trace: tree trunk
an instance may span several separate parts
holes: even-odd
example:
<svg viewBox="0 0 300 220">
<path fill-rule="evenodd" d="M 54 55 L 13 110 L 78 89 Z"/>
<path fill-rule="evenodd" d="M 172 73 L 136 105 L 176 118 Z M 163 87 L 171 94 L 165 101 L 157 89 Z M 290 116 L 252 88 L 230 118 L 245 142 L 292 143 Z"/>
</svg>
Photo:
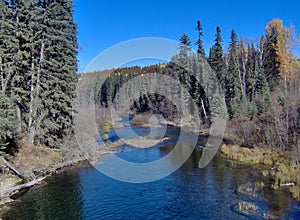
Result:
<svg viewBox="0 0 300 220">
<path fill-rule="evenodd" d="M 288 98 L 288 94 L 287 81 L 287 77 L 285 73 L 284 81 L 285 93 L 285 97 L 286 101 L 285 99 L 286 115 L 286 141 L 288 144 L 288 140 L 289 124 L 289 108 L 287 100 Z"/>
<path fill-rule="evenodd" d="M 28 123 L 28 142 L 30 143 L 34 143 L 34 139 L 36 134 L 37 124 L 37 117 L 38 103 L 40 92 L 40 76 L 42 68 L 42 64 L 44 57 L 44 46 L 45 48 L 44 40 L 44 36 L 43 39 L 41 43 L 39 62 L 38 68 L 36 76 L 36 81 L 34 75 L 34 70 L 35 68 L 33 58 L 32 60 L 32 64 L 31 69 L 32 73 L 31 78 L 31 82 L 30 103 L 29 118 Z"/>
<path fill-rule="evenodd" d="M 43 178 L 36 179 L 30 182 L 20 185 L 6 189 L 0 191 L 0 199 L 6 198 L 11 196 L 19 192 L 20 190 L 29 188 L 39 183 L 47 177 L 41 177 Z"/>
<path fill-rule="evenodd" d="M 25 179 L 23 175 L 15 168 L 11 165 L 10 164 L 8 161 L 6 161 L 2 156 L 1 159 L 9 169 L 15 173 L 16 175 L 24 180 Z"/>
<path fill-rule="evenodd" d="M 31 144 L 34 142 L 35 130 L 33 122 L 34 108 L 34 82 L 35 84 L 34 70 L 35 66 L 34 65 L 34 59 L 32 55 L 31 72 L 31 79 L 30 96 L 29 110 L 28 121 L 28 143 Z"/>
<path fill-rule="evenodd" d="M 22 125 L 21 110 L 18 102 L 15 107 L 16 114 L 17 120 L 17 126 L 16 130 L 17 128 L 17 133 L 20 133 L 22 130 Z"/>
<path fill-rule="evenodd" d="M 207 119 L 207 114 L 205 108 L 203 99 L 201 99 L 201 103 L 204 114 L 205 115 L 205 119 Z"/>
</svg>

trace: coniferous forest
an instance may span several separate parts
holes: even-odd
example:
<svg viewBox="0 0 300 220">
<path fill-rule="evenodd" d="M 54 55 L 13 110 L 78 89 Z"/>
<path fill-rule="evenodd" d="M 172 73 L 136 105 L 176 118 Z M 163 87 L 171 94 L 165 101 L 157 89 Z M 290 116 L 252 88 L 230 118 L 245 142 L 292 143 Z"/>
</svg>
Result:
<svg viewBox="0 0 300 220">
<path fill-rule="evenodd" d="M 1 27 L 0 32 L 0 91 L 1 106 L 0 127 L 0 142 L 3 148 L 9 144 L 17 144 L 18 140 L 23 139 L 27 140 L 29 144 L 44 145 L 53 148 L 58 148 L 69 131 L 72 123 L 71 111 L 72 107 L 71 103 L 74 96 L 74 90 L 76 86 L 77 56 L 77 26 L 73 18 L 73 0 L 60 0 L 56 1 L 48 0 L 1 0 L 0 13 L 0 22 Z"/>
<path fill-rule="evenodd" d="M 233 134 L 234 138 L 239 140 L 239 144 L 246 146 L 274 147 L 294 152 L 296 161 L 299 161 L 300 144 L 299 146 L 300 112 L 299 98 L 300 62 L 293 52 L 298 41 L 294 26 L 284 27 L 281 19 L 275 19 L 267 23 L 265 32 L 259 40 L 247 40 L 238 37 L 236 30 L 232 29 L 228 48 L 224 48 L 221 27 L 216 27 L 215 44 L 211 47 L 208 56 L 204 51 L 202 39 L 203 34 L 201 21 L 197 20 L 196 29 L 199 38 L 193 40 L 183 33 L 180 39 L 179 52 L 168 64 L 155 65 L 142 68 L 137 66 L 117 69 L 109 72 L 110 76 L 98 91 L 95 101 L 102 107 L 108 107 L 112 104 L 120 87 L 130 79 L 138 75 L 159 73 L 168 75 L 180 81 L 189 92 L 193 100 L 183 97 L 183 99 L 198 106 L 199 112 L 194 112 L 190 114 L 198 114 L 204 124 L 210 124 L 210 108 L 204 82 L 210 81 L 202 78 L 208 76 L 204 64 L 207 60 L 214 73 L 218 80 L 225 98 L 229 122 L 226 129 L 229 136 Z M 150 112 L 163 114 L 165 118 L 172 119 L 176 112 L 172 103 L 156 94 L 142 95 L 130 108 L 135 112 Z M 192 52 L 192 46 L 194 42 L 198 47 L 196 53 Z M 99 76 L 106 72 L 99 72 Z"/>
</svg>

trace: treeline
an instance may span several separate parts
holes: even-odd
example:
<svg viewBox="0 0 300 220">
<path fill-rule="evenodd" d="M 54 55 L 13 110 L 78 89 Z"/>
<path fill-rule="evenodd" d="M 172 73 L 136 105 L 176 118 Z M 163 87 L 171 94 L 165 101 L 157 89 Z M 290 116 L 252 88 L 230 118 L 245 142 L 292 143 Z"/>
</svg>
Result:
<svg viewBox="0 0 300 220">
<path fill-rule="evenodd" d="M 136 67 L 119 69 L 111 71 L 110 75 L 97 91 L 96 102 L 102 106 L 109 107 L 117 97 L 119 88 L 129 80 L 139 75 L 150 73 L 164 74 L 177 79 L 184 85 L 193 100 L 185 99 L 187 103 L 192 101 L 198 108 L 198 113 L 191 110 L 191 114 L 198 114 L 204 122 L 209 122 L 211 118 L 210 98 L 207 93 L 208 74 L 216 74 L 220 87 L 224 95 L 229 119 L 228 132 L 234 134 L 244 145 L 279 147 L 285 150 L 294 150 L 299 156 L 300 148 L 299 140 L 300 122 L 300 95 L 299 91 L 300 81 L 300 61 L 295 56 L 294 51 L 297 41 L 294 26 L 288 28 L 284 26 L 282 20 L 274 19 L 266 25 L 266 32 L 258 41 L 239 39 L 235 30 L 233 29 L 230 37 L 231 41 L 229 47 L 225 50 L 223 46 L 223 41 L 220 27 L 216 27 L 216 34 L 215 43 L 210 49 L 208 57 L 205 53 L 202 39 L 203 33 L 200 19 L 197 23 L 196 29 L 198 33 L 198 39 L 196 39 L 197 53 L 192 53 L 192 42 L 185 33 L 180 37 L 180 51 L 172 58 L 171 62 L 165 65 L 158 65 L 142 68 Z M 171 102 L 163 97 L 150 93 L 146 95 L 142 95 L 131 105 L 131 110 L 139 112 L 151 111 L 155 113 L 161 113 L 167 118 L 171 118 L 176 112 Z M 208 62 L 214 73 L 211 73 L 204 64 Z"/>
<path fill-rule="evenodd" d="M 221 31 L 218 26 L 217 31 L 215 45 L 211 48 L 208 60 L 211 66 L 215 71 L 221 84 L 223 86 L 229 118 L 231 119 L 228 129 L 241 138 L 246 145 L 260 145 L 280 148 L 284 150 L 293 150 L 299 157 L 299 142 L 298 138 L 300 131 L 300 123 L 299 119 L 300 113 L 299 87 L 300 83 L 299 68 L 300 63 L 293 52 L 297 43 L 297 37 L 293 26 L 288 28 L 284 26 L 282 20 L 278 19 L 274 19 L 266 25 L 266 34 L 262 36 L 256 44 L 239 40 L 236 31 L 232 30 L 230 38 L 231 42 L 227 53 L 220 53 L 223 51 L 222 44 Z"/>
<path fill-rule="evenodd" d="M 55 148 L 60 146 L 64 137 L 72 125 L 72 101 L 77 81 L 76 73 L 77 69 L 77 26 L 73 18 L 73 0 L 0 0 L 0 103 L 1 107 L 0 118 L 0 144 L 3 148 L 10 144 L 16 143 L 21 138 L 26 139 L 29 144 L 43 145 Z"/>
</svg>

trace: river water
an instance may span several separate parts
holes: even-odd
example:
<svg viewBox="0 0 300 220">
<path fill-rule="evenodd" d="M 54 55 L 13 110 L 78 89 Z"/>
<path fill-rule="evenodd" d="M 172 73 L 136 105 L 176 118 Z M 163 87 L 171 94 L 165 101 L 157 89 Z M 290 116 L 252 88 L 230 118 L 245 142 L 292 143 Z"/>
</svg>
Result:
<svg viewBox="0 0 300 220">
<path fill-rule="evenodd" d="M 198 163 L 201 156 L 201 150 L 197 147 L 188 160 L 177 170 L 167 177 L 153 182 L 136 184 L 117 181 L 106 176 L 91 166 L 87 166 L 68 169 L 55 176 L 48 178 L 44 184 L 32 188 L 19 198 L 11 210 L 7 212 L 3 219 L 26 219 L 30 220 L 37 219 L 261 219 L 270 217 L 281 219 L 300 219 L 300 204 L 293 200 L 286 189 L 274 190 L 269 189 L 269 181 L 261 176 L 261 167 L 256 167 L 230 162 L 218 154 L 208 166 L 203 169 L 198 169 Z M 157 160 L 168 154 L 173 148 L 178 136 L 180 129 L 169 127 L 166 133 L 172 139 L 147 149 L 138 149 L 127 146 L 120 147 L 117 151 L 122 151 L 117 157 L 133 162 L 144 163 Z M 258 208 L 255 214 L 249 214 L 239 211 L 238 206 L 242 202 L 249 202 Z M 134 132 L 139 135 L 145 135 L 149 134 L 149 129 L 133 127 Z M 112 141 L 118 140 L 119 135 L 113 130 L 109 136 Z M 98 166 L 102 166 L 112 157 L 108 155 L 101 159 Z M 120 132 L 126 135 L 130 126 L 125 126 Z M 205 142 L 205 137 L 200 137 L 198 142 L 199 146 Z M 166 166 L 171 166 L 176 163 L 171 159 Z M 129 171 L 128 176 L 133 175 Z M 157 133 L 161 133 L 158 128 Z"/>
</svg>

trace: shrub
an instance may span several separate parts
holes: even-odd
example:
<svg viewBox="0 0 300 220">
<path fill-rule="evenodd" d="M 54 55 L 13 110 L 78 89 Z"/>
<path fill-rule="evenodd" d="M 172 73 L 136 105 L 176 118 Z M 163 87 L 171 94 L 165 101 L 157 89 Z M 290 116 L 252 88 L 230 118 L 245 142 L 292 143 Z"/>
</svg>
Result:
<svg viewBox="0 0 300 220">
<path fill-rule="evenodd" d="M 108 122 L 104 122 L 106 123 L 101 126 L 101 131 L 107 133 L 109 133 L 111 129 L 112 125 L 111 122 L 107 121 Z"/>
<path fill-rule="evenodd" d="M 105 133 L 102 137 L 102 139 L 103 141 L 107 141 L 109 137 L 108 134 Z"/>
</svg>

